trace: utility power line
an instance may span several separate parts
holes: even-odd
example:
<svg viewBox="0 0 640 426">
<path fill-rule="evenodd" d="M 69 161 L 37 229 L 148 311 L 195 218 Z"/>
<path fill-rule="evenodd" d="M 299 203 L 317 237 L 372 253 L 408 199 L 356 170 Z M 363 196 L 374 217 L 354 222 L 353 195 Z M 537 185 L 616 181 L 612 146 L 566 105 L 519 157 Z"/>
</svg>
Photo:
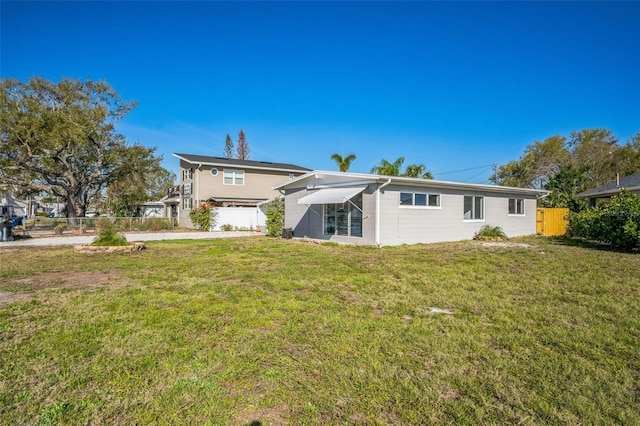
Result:
<svg viewBox="0 0 640 426">
<path fill-rule="evenodd" d="M 457 173 L 473 170 L 482 169 L 480 168 L 494 167 L 494 163 L 489 165 L 484 165 L 465 169 L 452 171 L 433 173 L 435 175 L 443 175 Z"/>
<path fill-rule="evenodd" d="M 468 182 L 485 173 L 493 168 L 493 165 L 491 165 L 486 168 L 479 173 L 473 176 L 472 177 L 465 180 L 462 182 Z"/>
</svg>

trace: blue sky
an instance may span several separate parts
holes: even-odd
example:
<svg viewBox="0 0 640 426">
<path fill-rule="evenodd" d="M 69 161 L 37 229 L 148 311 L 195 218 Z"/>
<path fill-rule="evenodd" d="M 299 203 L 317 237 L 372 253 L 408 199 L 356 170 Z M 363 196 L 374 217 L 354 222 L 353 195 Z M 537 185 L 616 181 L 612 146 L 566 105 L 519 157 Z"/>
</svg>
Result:
<svg viewBox="0 0 640 426">
<path fill-rule="evenodd" d="M 350 171 L 367 172 L 383 158 L 392 161 L 404 155 L 406 164 L 424 164 L 438 179 L 486 183 L 493 163 L 503 164 L 520 156 L 527 145 L 550 136 L 584 128 L 607 127 L 623 142 L 640 130 L 640 2 L 28 2 L 0 2 L 1 27 L 0 76 L 25 80 L 37 75 L 56 81 L 62 77 L 107 80 L 123 98 L 140 103 L 117 127 L 130 141 L 156 147 L 167 168 L 177 172 L 178 164 L 171 152 L 221 156 L 227 132 L 236 143 L 239 130 L 243 128 L 251 150 L 249 159 L 292 163 L 314 169 L 336 170 L 331 153 L 358 155 Z"/>
</svg>

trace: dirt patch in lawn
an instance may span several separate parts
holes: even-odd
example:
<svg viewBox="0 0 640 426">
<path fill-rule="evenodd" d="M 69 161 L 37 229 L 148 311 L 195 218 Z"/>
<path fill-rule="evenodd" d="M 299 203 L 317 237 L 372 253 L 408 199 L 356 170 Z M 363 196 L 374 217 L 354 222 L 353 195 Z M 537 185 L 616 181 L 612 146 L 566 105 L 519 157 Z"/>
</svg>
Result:
<svg viewBox="0 0 640 426">
<path fill-rule="evenodd" d="M 289 424 L 284 419 L 284 414 L 288 412 L 288 408 L 285 406 L 281 406 L 273 408 L 263 407 L 252 409 L 247 409 L 240 413 L 234 421 L 234 423 L 245 425 L 257 426 L 268 425 L 280 425 Z"/>
<path fill-rule="evenodd" d="M 118 273 L 110 271 L 109 272 L 93 271 L 82 271 L 78 272 L 65 272 L 49 273 L 31 277 L 6 281 L 0 284 L 0 305 L 21 301 L 28 300 L 32 294 L 38 291 L 50 289 L 72 289 L 95 288 L 107 285 L 111 287 L 120 286 L 127 284 L 126 280 L 121 277 Z"/>
</svg>

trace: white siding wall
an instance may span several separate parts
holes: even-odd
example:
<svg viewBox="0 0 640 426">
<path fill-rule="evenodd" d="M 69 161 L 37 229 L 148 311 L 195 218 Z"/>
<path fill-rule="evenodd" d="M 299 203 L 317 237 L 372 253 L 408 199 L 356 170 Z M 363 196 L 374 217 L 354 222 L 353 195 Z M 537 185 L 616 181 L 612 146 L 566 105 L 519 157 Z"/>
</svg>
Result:
<svg viewBox="0 0 640 426">
<path fill-rule="evenodd" d="M 500 226 L 509 237 L 531 234 L 535 234 L 536 214 L 536 202 L 534 198 L 525 199 L 525 216 L 508 216 L 508 200 L 511 196 L 471 191 L 437 191 L 406 187 L 390 186 L 385 188 L 381 201 L 381 245 L 392 245 L 436 242 L 472 239 L 483 225 Z M 400 192 L 428 192 L 441 194 L 441 208 L 400 207 Z M 484 196 L 484 219 L 479 221 L 465 221 L 463 216 L 465 195 Z"/>
</svg>

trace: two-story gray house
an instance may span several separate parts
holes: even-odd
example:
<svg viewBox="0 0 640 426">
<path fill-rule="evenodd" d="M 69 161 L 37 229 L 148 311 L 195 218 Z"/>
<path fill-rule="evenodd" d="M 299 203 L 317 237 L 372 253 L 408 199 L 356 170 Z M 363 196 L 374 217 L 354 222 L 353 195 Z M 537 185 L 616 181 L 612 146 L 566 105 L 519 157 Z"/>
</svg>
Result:
<svg viewBox="0 0 640 426">
<path fill-rule="evenodd" d="M 256 207 L 261 203 L 272 199 L 280 195 L 279 191 L 273 189 L 274 185 L 289 181 L 311 170 L 291 164 L 260 161 L 233 159 L 198 155 L 176 153 L 172 155 L 180 160 L 180 201 L 178 207 L 179 224 L 190 227 L 189 210 L 205 202 L 220 208 L 247 207 Z M 236 217 L 242 211 L 235 211 Z"/>
<path fill-rule="evenodd" d="M 536 199 L 548 195 L 549 191 L 480 184 L 474 184 L 422 179 L 324 171 L 313 171 L 279 184 L 273 187 L 285 195 L 285 228 L 292 228 L 294 237 L 306 237 L 338 242 L 384 246 L 406 244 L 451 241 L 470 239 L 485 225 L 500 226 L 509 237 L 532 234 L 536 233 Z"/>
</svg>

